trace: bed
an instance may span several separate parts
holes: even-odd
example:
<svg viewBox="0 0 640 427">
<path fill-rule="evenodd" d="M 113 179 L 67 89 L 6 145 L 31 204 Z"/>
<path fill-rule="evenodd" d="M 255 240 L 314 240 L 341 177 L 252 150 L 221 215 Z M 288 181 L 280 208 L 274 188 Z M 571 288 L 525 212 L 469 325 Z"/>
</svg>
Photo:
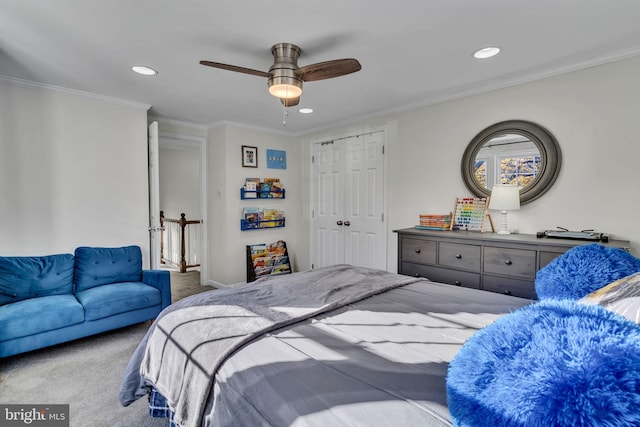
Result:
<svg viewBox="0 0 640 427">
<path fill-rule="evenodd" d="M 177 425 L 193 426 L 452 426 L 447 401 L 445 380 L 448 365 L 464 342 L 477 331 L 502 316 L 532 303 L 525 299 L 438 283 L 371 269 L 340 265 L 283 276 L 266 278 L 234 288 L 210 291 L 181 300 L 164 311 L 154 323 L 132 357 L 122 381 L 120 400 L 124 406 L 152 392 L 165 398 Z"/>
</svg>

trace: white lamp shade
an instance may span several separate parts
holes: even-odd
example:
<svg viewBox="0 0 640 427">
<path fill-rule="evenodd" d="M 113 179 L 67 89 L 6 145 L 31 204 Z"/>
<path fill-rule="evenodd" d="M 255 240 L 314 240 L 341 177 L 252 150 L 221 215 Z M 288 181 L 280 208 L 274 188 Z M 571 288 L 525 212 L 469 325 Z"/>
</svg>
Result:
<svg viewBox="0 0 640 427">
<path fill-rule="evenodd" d="M 492 189 L 489 207 L 489 209 L 504 211 L 516 210 L 520 210 L 520 197 L 519 188 L 517 185 L 495 184 Z"/>
</svg>

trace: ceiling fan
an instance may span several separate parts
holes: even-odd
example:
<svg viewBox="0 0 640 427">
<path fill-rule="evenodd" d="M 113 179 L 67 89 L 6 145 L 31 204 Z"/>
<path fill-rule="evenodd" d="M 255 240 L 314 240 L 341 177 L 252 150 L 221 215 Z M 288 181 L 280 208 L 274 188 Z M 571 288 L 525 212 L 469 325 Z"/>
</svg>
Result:
<svg viewBox="0 0 640 427">
<path fill-rule="evenodd" d="M 282 104 L 286 107 L 298 105 L 301 95 L 303 82 L 323 80 L 342 76 L 356 72 L 361 69 L 361 65 L 357 60 L 352 58 L 332 60 L 321 62 L 299 67 L 297 61 L 302 51 L 300 47 L 290 43 L 279 43 L 272 46 L 271 51 L 275 61 L 268 72 L 203 60 L 199 63 L 203 65 L 268 78 L 269 93 L 281 100 Z"/>
</svg>

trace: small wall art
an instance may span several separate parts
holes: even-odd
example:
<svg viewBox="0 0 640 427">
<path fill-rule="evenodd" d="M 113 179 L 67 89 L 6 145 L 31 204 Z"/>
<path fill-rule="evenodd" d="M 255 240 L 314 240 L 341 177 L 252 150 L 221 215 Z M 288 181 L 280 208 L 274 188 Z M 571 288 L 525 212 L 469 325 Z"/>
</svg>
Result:
<svg viewBox="0 0 640 427">
<path fill-rule="evenodd" d="M 286 169 L 286 151 L 280 150 L 267 149 L 267 168 L 274 169 Z"/>
<path fill-rule="evenodd" d="M 242 167 L 249 167 L 258 168 L 258 148 L 251 146 L 246 146 L 242 145 Z"/>
</svg>

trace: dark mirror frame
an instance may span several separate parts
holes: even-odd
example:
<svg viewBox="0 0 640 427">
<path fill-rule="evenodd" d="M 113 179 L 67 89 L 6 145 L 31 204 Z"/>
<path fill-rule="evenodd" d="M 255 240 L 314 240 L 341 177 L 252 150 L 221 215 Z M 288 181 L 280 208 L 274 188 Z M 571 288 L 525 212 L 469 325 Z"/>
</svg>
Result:
<svg viewBox="0 0 640 427">
<path fill-rule="evenodd" d="M 495 137 L 506 134 L 519 134 L 531 140 L 538 148 L 541 158 L 541 169 L 533 182 L 520 190 L 520 201 L 521 205 L 532 202 L 544 194 L 554 183 L 560 171 L 562 158 L 560 148 L 554 136 L 542 126 L 532 122 L 521 120 L 510 120 L 497 123 L 484 129 L 473 138 L 467 147 L 463 155 L 461 165 L 462 178 L 467 188 L 477 197 L 487 197 L 491 196 L 491 191 L 478 183 L 474 176 L 474 163 L 479 151 L 485 143 Z"/>
</svg>

